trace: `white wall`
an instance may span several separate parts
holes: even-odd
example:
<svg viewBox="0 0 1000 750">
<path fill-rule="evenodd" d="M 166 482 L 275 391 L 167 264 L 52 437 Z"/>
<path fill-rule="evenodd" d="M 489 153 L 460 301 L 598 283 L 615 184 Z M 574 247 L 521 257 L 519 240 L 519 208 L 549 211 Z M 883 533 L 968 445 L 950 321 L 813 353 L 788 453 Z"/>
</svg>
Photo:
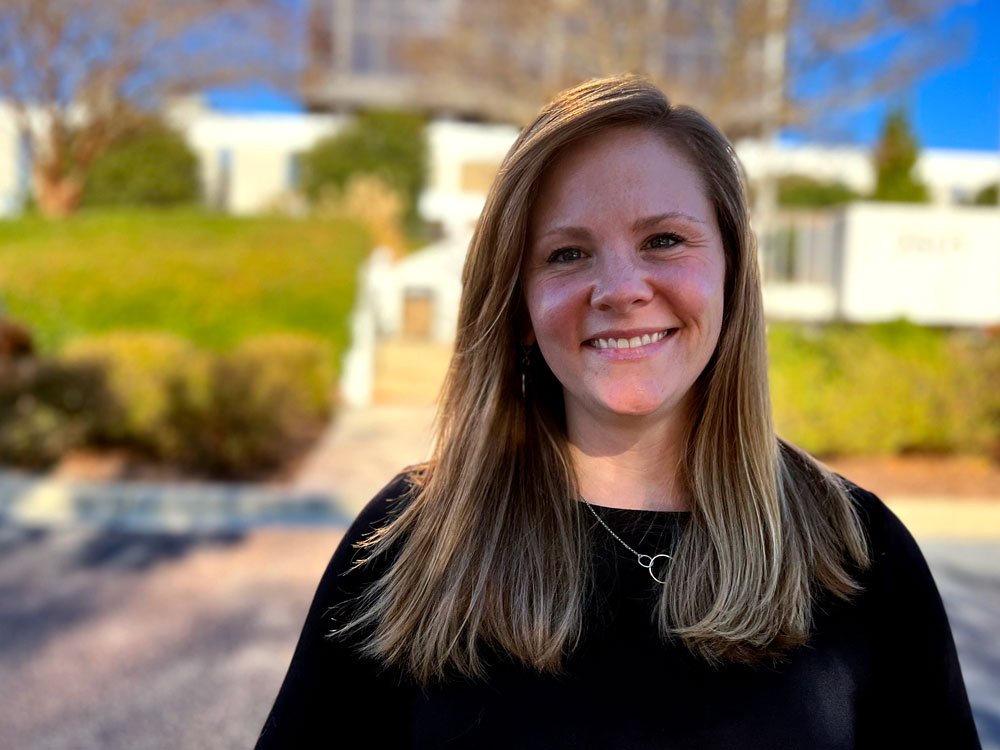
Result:
<svg viewBox="0 0 1000 750">
<path fill-rule="evenodd" d="M 905 318 L 917 323 L 951 325 L 994 325 L 1000 323 L 1000 207 L 931 207 L 916 205 L 861 203 L 849 206 L 845 213 L 841 299 L 841 314 L 848 320 L 864 322 Z"/>
<path fill-rule="evenodd" d="M 790 174 L 803 175 L 826 181 L 839 181 L 859 192 L 869 192 L 874 188 L 875 178 L 869 150 L 854 146 L 824 146 L 820 145 L 769 143 L 761 141 L 739 141 L 734 146 L 751 182 L 768 176 L 777 177 Z"/>
<path fill-rule="evenodd" d="M 319 114 L 228 114 L 207 110 L 194 101 L 185 101 L 172 108 L 171 119 L 184 133 L 200 159 L 206 194 L 210 200 L 219 194 L 222 178 L 220 167 L 225 160 L 230 164 L 225 204 L 233 213 L 252 213 L 266 207 L 289 189 L 289 165 L 293 154 L 306 151 L 320 139 L 337 131 L 347 120 L 346 116 Z M 441 222 L 450 235 L 466 234 L 478 218 L 485 200 L 485 191 L 463 189 L 461 182 L 463 165 L 467 163 L 499 164 L 518 135 L 518 129 L 512 126 L 479 124 L 443 120 L 430 123 L 427 132 L 430 161 L 427 186 L 421 200 L 421 211 L 427 219 Z"/>
<path fill-rule="evenodd" d="M 502 125 L 488 125 L 450 121 L 437 121 L 430 124 L 427 135 L 430 155 L 430 167 L 427 186 L 420 204 L 422 214 L 429 220 L 441 222 L 451 236 L 461 236 L 471 231 L 485 203 L 486 191 L 464 190 L 461 183 L 463 164 L 474 163 L 499 165 L 519 134 L 517 127 Z"/>
<path fill-rule="evenodd" d="M 932 149 L 923 150 L 915 168 L 916 175 L 929 186 L 932 200 L 939 204 L 954 204 L 970 200 L 981 189 L 1000 180 L 1000 153 L 992 152 Z"/>
<path fill-rule="evenodd" d="M 431 340 L 441 342 L 452 342 L 456 333 L 461 286 L 461 274 L 470 237 L 467 233 L 426 247 L 393 263 L 385 256 L 373 257 L 368 270 L 368 285 L 372 292 L 372 302 L 376 312 L 378 334 L 389 336 L 397 335 L 403 331 L 404 300 L 408 290 L 429 292 L 432 302 L 432 317 L 429 331 Z"/>
<path fill-rule="evenodd" d="M 19 213 L 21 206 L 22 193 L 27 184 L 28 177 L 25 173 L 27 165 L 22 158 L 20 146 L 20 139 L 12 112 L 8 106 L 0 103 L 0 217 L 10 216 Z"/>
<path fill-rule="evenodd" d="M 837 297 L 836 288 L 829 284 L 802 282 L 765 282 L 762 289 L 765 313 L 769 319 L 823 323 L 831 320 L 837 316 Z"/>
<path fill-rule="evenodd" d="M 211 202 L 235 214 L 251 214 L 271 207 L 274 202 L 290 191 L 291 162 L 295 154 L 306 151 L 322 138 L 335 132 L 346 121 L 342 116 L 295 113 L 227 114 L 188 105 L 171 111 L 171 119 L 182 131 L 199 158 L 206 198 Z M 225 162 L 229 171 L 227 179 L 222 173 Z"/>
</svg>

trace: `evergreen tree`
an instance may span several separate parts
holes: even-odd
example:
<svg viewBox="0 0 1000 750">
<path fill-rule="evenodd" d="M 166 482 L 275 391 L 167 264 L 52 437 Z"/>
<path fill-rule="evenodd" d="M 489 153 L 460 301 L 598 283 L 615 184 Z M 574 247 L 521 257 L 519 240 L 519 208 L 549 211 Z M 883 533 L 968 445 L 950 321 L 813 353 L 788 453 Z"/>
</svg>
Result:
<svg viewBox="0 0 1000 750">
<path fill-rule="evenodd" d="M 897 109 L 889 113 L 884 126 L 880 140 L 873 154 L 874 165 L 876 172 L 876 185 L 872 198 L 879 201 L 914 202 L 927 202 L 927 190 L 925 185 L 914 177 L 912 171 L 917 160 L 919 151 L 918 144 L 903 110 Z"/>
</svg>

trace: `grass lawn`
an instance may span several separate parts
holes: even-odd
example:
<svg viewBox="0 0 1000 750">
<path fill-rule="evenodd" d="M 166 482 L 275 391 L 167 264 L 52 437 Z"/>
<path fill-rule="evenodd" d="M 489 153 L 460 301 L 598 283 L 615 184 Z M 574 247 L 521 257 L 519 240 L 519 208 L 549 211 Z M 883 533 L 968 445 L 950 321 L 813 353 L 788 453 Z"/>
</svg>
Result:
<svg viewBox="0 0 1000 750">
<path fill-rule="evenodd" d="M 73 338 L 120 329 L 170 331 L 208 349 L 222 350 L 253 334 L 286 331 L 314 334 L 329 341 L 336 369 L 349 337 L 349 312 L 353 304 L 357 269 L 369 246 L 368 234 L 358 225 L 347 221 L 265 217 L 239 218 L 189 211 L 132 211 L 83 213 L 63 222 L 32 217 L 0 223 L 0 309 L 13 319 L 30 326 L 43 352 L 55 352 Z"/>
</svg>

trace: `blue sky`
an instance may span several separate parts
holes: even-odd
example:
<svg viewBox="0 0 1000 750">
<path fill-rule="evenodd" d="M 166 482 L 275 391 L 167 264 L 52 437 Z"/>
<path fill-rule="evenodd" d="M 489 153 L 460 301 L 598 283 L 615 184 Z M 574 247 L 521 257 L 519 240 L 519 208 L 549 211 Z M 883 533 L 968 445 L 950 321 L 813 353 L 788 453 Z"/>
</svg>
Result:
<svg viewBox="0 0 1000 750">
<path fill-rule="evenodd" d="M 1000 149 L 1000 0 L 979 0 L 957 6 L 945 19 L 945 23 L 965 24 L 971 32 L 968 47 L 952 62 L 920 81 L 914 90 L 903 93 L 890 102 L 878 102 L 850 119 L 850 130 L 853 141 L 870 144 L 876 139 L 888 106 L 901 103 L 906 109 L 922 146 L 929 147 L 992 150 Z"/>
<path fill-rule="evenodd" d="M 869 145 L 876 140 L 888 107 L 901 105 L 906 109 L 921 145 L 925 147 L 986 150 L 1000 150 L 1000 0 L 977 0 L 958 4 L 941 21 L 948 26 L 965 27 L 971 32 L 967 47 L 950 62 L 919 81 L 912 90 L 901 92 L 888 100 L 879 101 L 839 123 L 837 139 Z M 259 89 L 238 92 L 214 92 L 209 98 L 214 107 L 226 110 L 298 111 L 301 107 L 293 95 Z"/>
</svg>

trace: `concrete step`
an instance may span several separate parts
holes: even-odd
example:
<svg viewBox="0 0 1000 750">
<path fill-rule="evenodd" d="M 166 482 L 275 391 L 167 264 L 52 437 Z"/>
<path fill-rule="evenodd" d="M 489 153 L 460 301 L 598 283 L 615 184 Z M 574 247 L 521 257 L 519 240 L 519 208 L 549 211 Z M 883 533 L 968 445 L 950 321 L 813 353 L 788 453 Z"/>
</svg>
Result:
<svg viewBox="0 0 1000 750">
<path fill-rule="evenodd" d="M 435 403 L 446 374 L 452 354 L 451 345 L 417 339 L 395 338 L 380 341 L 376 347 L 373 404 L 398 404 L 425 405 Z"/>
</svg>

